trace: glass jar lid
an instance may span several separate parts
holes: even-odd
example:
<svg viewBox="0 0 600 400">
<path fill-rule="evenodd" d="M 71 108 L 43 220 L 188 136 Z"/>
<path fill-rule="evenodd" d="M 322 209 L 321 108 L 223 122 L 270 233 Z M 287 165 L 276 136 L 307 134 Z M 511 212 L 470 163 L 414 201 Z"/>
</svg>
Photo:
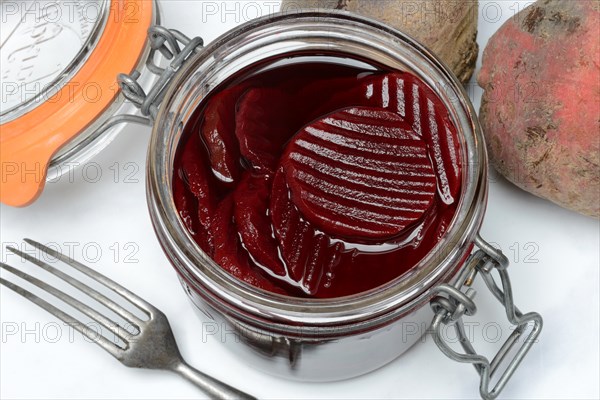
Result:
<svg viewBox="0 0 600 400">
<path fill-rule="evenodd" d="M 14 206 L 26 206 L 38 197 L 45 183 L 49 168 L 57 160 L 70 159 L 89 145 L 98 134 L 100 126 L 118 110 L 123 101 L 117 81 L 117 75 L 122 72 L 130 73 L 138 69 L 148 54 L 146 32 L 156 19 L 153 2 L 141 0 L 93 0 L 66 2 L 21 0 L 0 3 L 3 27 L 0 33 L 0 80 L 2 96 L 0 104 L 0 154 L 2 162 L 0 202 Z"/>
<path fill-rule="evenodd" d="M 2 48 L 0 55 L 0 69 L 3 93 L 0 121 L 4 123 L 23 115 L 51 96 L 53 92 L 65 85 L 80 68 L 91 53 L 106 25 L 108 13 L 106 0 L 91 0 L 84 3 L 61 3 L 46 1 L 33 1 L 3 2 L 1 5 L 4 27 L 0 33 L 0 41 Z"/>
</svg>

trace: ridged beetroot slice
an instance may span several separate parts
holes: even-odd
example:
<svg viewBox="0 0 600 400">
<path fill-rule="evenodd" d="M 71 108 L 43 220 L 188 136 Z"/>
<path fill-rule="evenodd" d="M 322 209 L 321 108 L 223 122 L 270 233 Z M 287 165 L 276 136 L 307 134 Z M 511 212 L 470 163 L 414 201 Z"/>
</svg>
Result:
<svg viewBox="0 0 600 400">
<path fill-rule="evenodd" d="M 229 194 L 219 204 L 212 221 L 212 232 L 214 243 L 214 253 L 213 258 L 215 262 L 232 275 L 245 282 L 256 287 L 272 292 L 286 295 L 286 291 L 277 286 L 264 276 L 252 264 L 248 255 L 242 247 L 239 240 L 236 227 L 233 221 L 234 205 L 233 195 Z"/>
<path fill-rule="evenodd" d="M 216 177 L 223 182 L 227 183 L 231 183 L 238 179 L 241 172 L 239 144 L 235 135 L 235 119 L 236 105 L 239 98 L 246 89 L 246 87 L 242 85 L 223 90 L 211 97 L 204 111 L 204 119 L 201 127 L 200 132 L 208 150 L 211 167 Z"/>
<path fill-rule="evenodd" d="M 271 177 L 267 175 L 255 175 L 246 170 L 234 193 L 235 209 L 234 214 L 236 224 L 244 246 L 256 264 L 276 275 L 282 276 L 286 275 L 285 267 L 278 257 L 277 243 L 272 235 L 271 221 L 268 215 Z"/>
<path fill-rule="evenodd" d="M 291 105 L 293 99 L 283 91 L 273 88 L 252 88 L 245 93 L 239 101 L 236 116 L 236 127 L 235 132 L 239 142 L 241 154 L 249 161 L 255 173 L 273 173 L 277 166 L 277 162 L 283 146 L 295 132 L 297 128 L 294 122 L 297 118 Z"/>
<path fill-rule="evenodd" d="M 315 296 L 320 289 L 330 287 L 335 276 L 335 268 L 340 262 L 341 255 L 343 250 L 343 244 L 340 242 L 332 243 L 330 239 L 327 235 L 320 233 L 315 233 L 313 237 L 313 251 L 310 253 L 305 266 L 302 283 L 303 289 L 310 294 Z"/>
<path fill-rule="evenodd" d="M 403 73 L 393 73 L 366 80 L 364 84 L 365 97 L 369 98 L 376 105 L 397 113 L 405 119 L 413 128 L 418 135 L 422 136 L 427 144 L 429 153 L 434 165 L 437 179 L 439 197 L 447 204 L 453 203 L 457 198 L 460 187 L 460 161 L 456 128 L 450 121 L 450 117 L 439 97 L 423 82 L 411 74 Z"/>
<path fill-rule="evenodd" d="M 421 219 L 433 202 L 436 190 L 435 177 L 424 141 L 415 135 L 410 126 L 396 113 L 375 108 L 357 107 L 337 111 L 301 129 L 288 145 L 281 159 L 292 200 L 306 219 L 320 230 L 335 237 L 355 242 L 374 243 L 392 239 Z"/>
<path fill-rule="evenodd" d="M 204 157 L 204 150 L 201 145 L 199 136 L 193 133 L 190 137 L 181 155 L 181 171 L 179 171 L 189 190 L 193 194 L 197 201 L 197 213 L 199 224 L 196 229 L 200 239 L 199 244 L 208 254 L 212 253 L 213 244 L 210 229 L 211 220 L 216 207 L 216 201 L 211 190 L 211 181 L 213 178 L 207 170 L 207 167 L 203 161 Z"/>
<path fill-rule="evenodd" d="M 289 279 L 302 289 L 304 293 L 315 296 L 321 287 L 329 287 L 335 274 L 335 267 L 339 264 L 341 252 L 344 248 L 340 242 L 334 243 L 324 234 L 316 231 L 312 225 L 302 218 L 298 210 L 292 202 L 289 196 L 289 189 L 285 181 L 285 172 L 280 168 L 277 172 L 273 181 L 271 195 L 270 210 L 272 222 L 276 238 L 279 243 L 282 256 L 286 264 Z"/>
<path fill-rule="evenodd" d="M 420 126 L 423 137 L 427 143 L 431 158 L 434 160 L 439 196 L 445 204 L 452 204 L 458 199 L 461 183 L 461 166 L 458 136 L 455 125 L 450 122 L 450 115 L 435 93 L 424 84 L 413 77 L 412 87 L 413 95 L 413 112 L 417 112 L 415 97 L 417 92 L 417 86 L 419 91 L 419 109 L 421 118 L 419 123 L 417 116 L 413 114 L 414 126 Z"/>
<path fill-rule="evenodd" d="M 356 78 L 342 78 L 336 79 L 329 83 L 325 82 L 320 89 L 318 85 L 310 85 L 301 93 L 305 93 L 306 98 L 314 92 L 318 96 L 315 101 L 317 105 L 315 112 L 318 115 L 313 119 L 343 108 L 354 107 L 367 107 L 384 108 L 381 97 L 373 95 L 374 86 L 382 81 L 386 75 L 380 74 L 374 74 Z M 390 108 L 388 104 L 385 108 Z"/>
<path fill-rule="evenodd" d="M 338 93 L 325 102 L 319 110 L 325 112 L 348 106 L 362 106 L 382 108 L 397 113 L 412 126 L 417 135 L 422 136 L 427 144 L 429 153 L 434 165 L 438 184 L 438 190 L 440 197 L 445 203 L 450 204 L 456 200 L 460 189 L 460 157 L 457 131 L 451 120 L 447 110 L 438 96 L 423 82 L 411 74 L 399 72 L 393 73 L 373 75 L 360 79 L 360 84 Z"/>
</svg>

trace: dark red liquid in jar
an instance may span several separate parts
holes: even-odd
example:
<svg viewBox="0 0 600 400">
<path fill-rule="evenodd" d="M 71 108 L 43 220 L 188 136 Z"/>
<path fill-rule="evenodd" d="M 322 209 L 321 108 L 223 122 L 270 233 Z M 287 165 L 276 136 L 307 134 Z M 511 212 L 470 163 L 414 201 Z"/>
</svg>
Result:
<svg viewBox="0 0 600 400">
<path fill-rule="evenodd" d="M 349 66 L 337 62 L 303 61 L 240 74 L 213 92 L 196 111 L 185 127 L 174 163 L 173 193 L 176 207 L 184 224 L 198 245 L 229 273 L 254 286 L 277 293 L 293 296 L 326 298 L 350 295 L 378 287 L 409 271 L 434 247 L 445 233 L 456 210 L 461 184 L 459 141 L 456 130 L 442 102 L 426 84 L 410 73 L 385 71 L 367 66 Z"/>
</svg>

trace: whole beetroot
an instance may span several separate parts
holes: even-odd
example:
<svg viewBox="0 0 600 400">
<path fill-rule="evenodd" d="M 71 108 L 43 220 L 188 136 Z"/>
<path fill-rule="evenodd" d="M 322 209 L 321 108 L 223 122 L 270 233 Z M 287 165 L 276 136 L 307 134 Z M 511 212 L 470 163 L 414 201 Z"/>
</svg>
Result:
<svg viewBox="0 0 600 400">
<path fill-rule="evenodd" d="M 429 48 L 446 63 L 463 84 L 469 81 L 474 71 L 479 49 L 477 42 L 478 1 L 434 0 L 282 0 L 281 12 L 290 12 L 311 9 L 329 10 L 336 9 L 348 11 L 379 20 L 410 35 Z"/>
<path fill-rule="evenodd" d="M 538 1 L 509 20 L 491 38 L 484 52 L 482 69 L 477 80 L 485 90 L 480 111 L 480 119 L 486 136 L 491 162 L 501 174 L 523 189 L 585 215 L 600 217 L 600 10 L 598 1 L 547 0 Z"/>
</svg>

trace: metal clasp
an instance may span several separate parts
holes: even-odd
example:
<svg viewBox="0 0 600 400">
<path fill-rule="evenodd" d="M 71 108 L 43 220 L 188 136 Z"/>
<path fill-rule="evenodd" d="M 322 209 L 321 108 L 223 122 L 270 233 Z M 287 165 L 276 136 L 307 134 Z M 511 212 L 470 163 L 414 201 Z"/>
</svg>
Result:
<svg viewBox="0 0 600 400">
<path fill-rule="evenodd" d="M 190 39 L 182 33 L 176 30 L 171 30 L 158 25 L 149 28 L 148 35 L 150 50 L 146 64 L 149 71 L 159 77 L 147 94 L 138 81 L 142 74 L 137 70 L 130 74 L 118 74 L 117 79 L 122 95 L 141 111 L 142 115 L 118 114 L 107 119 L 97 130 L 97 135 L 101 134 L 115 126 L 122 123 L 133 123 L 148 126 L 152 126 L 158 112 L 158 107 L 163 99 L 171 79 L 190 57 L 194 53 L 199 52 L 203 47 L 203 39 L 199 37 Z M 167 60 L 171 60 L 166 68 L 160 67 L 156 62 L 155 57 L 157 51 Z"/>
<path fill-rule="evenodd" d="M 158 112 L 158 107 L 162 101 L 171 80 L 178 71 L 191 56 L 203 48 L 203 39 L 199 37 L 191 39 L 179 31 L 156 25 L 151 27 L 148 32 L 148 36 L 151 50 L 146 65 L 151 72 L 160 77 L 147 94 L 138 81 L 140 75 L 139 71 L 134 71 L 131 75 L 123 74 L 118 74 L 118 82 L 124 96 L 136 106 L 151 124 L 155 119 Z M 164 69 L 155 63 L 155 55 L 158 50 L 169 63 Z"/>
<path fill-rule="evenodd" d="M 496 249 L 477 235 L 474 243 L 480 248 L 469 257 L 455 284 L 443 284 L 433 289 L 438 295 L 433 298 L 430 303 L 435 315 L 430 329 L 435 342 L 444 354 L 455 361 L 465 363 L 472 363 L 480 376 L 480 394 L 483 399 L 495 399 L 503 389 L 517 368 L 540 334 L 543 324 L 542 318 L 537 312 L 521 313 L 514 303 L 511 284 L 507 270 L 509 262 L 500 250 Z M 476 305 L 473 300 L 476 292 L 471 286 L 477 274 L 481 275 L 488 288 L 500 303 L 504 306 L 509 322 L 515 326 L 514 330 L 495 356 L 491 362 L 485 357 L 477 353 L 466 335 L 462 315 L 474 315 L 476 311 Z M 506 368 L 494 387 L 490 391 L 490 380 L 498 371 L 499 366 L 518 343 L 521 337 L 527 329 L 530 323 L 534 324 L 531 331 Z M 464 353 L 459 353 L 453 350 L 444 339 L 442 335 L 442 329 L 444 325 L 450 325 L 454 327 Z M 502 288 L 497 285 L 492 275 L 494 268 L 499 272 Z"/>
</svg>

